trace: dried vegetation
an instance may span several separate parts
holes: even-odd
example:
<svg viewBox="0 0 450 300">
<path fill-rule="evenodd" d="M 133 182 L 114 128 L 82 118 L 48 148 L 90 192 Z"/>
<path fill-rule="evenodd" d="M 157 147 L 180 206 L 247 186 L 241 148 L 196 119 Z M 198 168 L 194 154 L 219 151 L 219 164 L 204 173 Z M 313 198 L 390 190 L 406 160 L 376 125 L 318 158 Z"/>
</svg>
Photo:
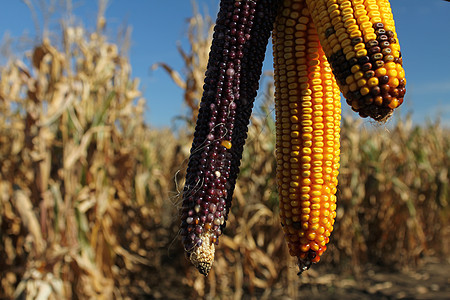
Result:
<svg viewBox="0 0 450 300">
<path fill-rule="evenodd" d="M 337 225 L 331 239 L 330 247 L 320 264 L 297 279 L 295 261 L 289 257 L 279 223 L 275 178 L 273 100 L 273 88 L 270 84 L 261 91 L 250 129 L 230 218 L 217 252 L 215 265 L 209 276 L 204 279 L 185 259 L 177 237 L 179 196 L 199 100 L 210 41 L 210 22 L 198 15 L 190 20 L 189 40 L 192 46 L 189 52 L 180 51 L 187 65 L 182 76 L 168 65 L 160 64 L 185 91 L 185 103 L 190 109 L 187 119 L 188 129 L 182 132 L 148 128 L 143 120 L 144 102 L 138 89 L 138 81 L 131 78 L 129 62 L 118 46 L 107 41 L 100 22 L 96 32 L 88 33 L 82 27 L 64 27 L 62 45 L 57 46 L 46 38 L 32 50 L 28 59 L 10 61 L 0 72 L 0 299 L 14 296 L 85 299 L 193 298 L 200 296 L 225 299 L 254 296 L 263 299 L 285 296 L 295 297 L 302 282 L 308 285 L 333 266 L 334 272 L 358 274 L 369 263 L 393 268 L 414 267 L 426 256 L 448 258 L 450 246 L 449 202 L 450 132 L 437 123 L 414 127 L 408 119 L 395 121 L 391 126 L 379 128 L 345 117 L 342 126 L 342 160 L 339 181 Z"/>
</svg>

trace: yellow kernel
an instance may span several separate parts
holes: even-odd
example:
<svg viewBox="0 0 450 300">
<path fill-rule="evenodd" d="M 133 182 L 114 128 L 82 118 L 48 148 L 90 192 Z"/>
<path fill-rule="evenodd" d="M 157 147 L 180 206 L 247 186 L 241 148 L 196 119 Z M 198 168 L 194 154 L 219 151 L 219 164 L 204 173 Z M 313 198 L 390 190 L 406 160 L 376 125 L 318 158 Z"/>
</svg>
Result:
<svg viewBox="0 0 450 300">
<path fill-rule="evenodd" d="M 362 87 L 366 85 L 367 81 L 364 79 L 360 79 L 357 81 L 357 85 L 360 87 Z"/>
<path fill-rule="evenodd" d="M 351 14 L 353 13 L 353 9 L 350 7 L 348 7 L 342 10 L 342 15 Z"/>
<path fill-rule="evenodd" d="M 379 81 L 377 77 L 374 77 L 370 78 L 367 82 L 368 86 L 371 87 L 377 86 L 379 83 Z"/>
<path fill-rule="evenodd" d="M 306 208 L 302 208 L 302 213 L 305 214 L 309 214 L 311 210 L 309 207 L 304 207 Z"/>
<path fill-rule="evenodd" d="M 320 210 L 312 210 L 310 214 L 312 217 L 319 217 L 320 215 Z"/>
<path fill-rule="evenodd" d="M 356 25 L 352 25 L 347 28 L 347 31 L 350 35 L 350 39 L 352 38 L 351 35 L 354 32 L 359 31 L 358 28 L 359 30 L 359 26 L 355 24 Z"/>
<path fill-rule="evenodd" d="M 389 69 L 387 73 L 388 76 L 391 77 L 397 77 L 398 72 L 396 71 L 398 70 L 393 69 Z"/>
<path fill-rule="evenodd" d="M 364 49 L 365 49 L 365 44 L 363 43 L 359 43 L 354 46 L 354 50 L 357 51 Z M 357 66 L 356 64 L 355 66 Z"/>
<path fill-rule="evenodd" d="M 362 87 L 360 90 L 361 95 L 364 96 L 368 94 L 369 94 L 370 90 L 368 87 Z"/>
<path fill-rule="evenodd" d="M 351 52 L 348 52 L 345 56 L 347 60 L 349 60 L 357 55 L 356 54 L 354 51 L 349 51 Z M 335 52 L 339 51 L 339 48 L 337 51 L 333 51 Z"/>
<path fill-rule="evenodd" d="M 354 75 L 354 78 L 356 81 L 362 78 L 364 74 L 363 72 L 359 71 L 360 72 L 356 72 Z"/>
<path fill-rule="evenodd" d="M 307 237 L 308 239 L 312 241 L 313 240 L 315 239 L 316 235 L 316 233 L 314 232 L 312 232 L 308 234 Z"/>
<path fill-rule="evenodd" d="M 344 27 L 348 28 L 349 27 L 356 24 L 356 20 L 352 18 L 351 19 L 345 20 L 344 21 Z"/>
<path fill-rule="evenodd" d="M 388 82 L 390 86 L 396 88 L 394 87 L 398 87 L 399 83 L 399 79 L 397 78 L 391 78 L 393 77 L 389 78 L 389 82 Z"/>
<path fill-rule="evenodd" d="M 310 206 L 311 205 L 310 201 L 302 199 L 301 203 L 301 207 L 306 208 Z M 309 198 L 309 197 L 309 195 L 305 194 L 303 195 L 302 194 L 302 198 L 303 196 L 308 196 L 308 197 L 304 197 L 305 198 Z"/>
<path fill-rule="evenodd" d="M 391 69 L 395 70 L 396 68 L 396 63 L 392 62 L 389 62 L 385 64 L 386 69 L 389 69 L 387 70 Z"/>
<path fill-rule="evenodd" d="M 353 72 L 351 73 L 355 73 L 358 72 L 361 68 L 359 65 L 355 65 L 349 70 Z M 351 77 L 350 75 L 349 77 Z"/>
<path fill-rule="evenodd" d="M 387 74 L 387 72 L 386 68 L 382 67 L 375 70 L 375 74 L 378 78 L 379 77 L 383 76 Z"/>
<path fill-rule="evenodd" d="M 361 31 L 359 30 L 355 30 L 350 33 L 350 38 L 352 39 L 356 37 L 361 37 L 362 35 Z"/>
<path fill-rule="evenodd" d="M 365 40 L 366 42 L 372 40 L 376 40 L 377 37 L 375 33 L 369 33 L 365 34 Z"/>
<path fill-rule="evenodd" d="M 360 49 L 362 50 L 358 50 L 356 53 L 356 57 L 362 57 L 367 55 L 367 50 L 365 49 Z"/>
<path fill-rule="evenodd" d="M 304 244 L 303 243 L 300 247 L 300 251 L 302 251 L 304 253 L 308 252 L 310 248 L 310 244 L 308 243 Z"/>
<path fill-rule="evenodd" d="M 346 54 L 354 49 L 353 48 L 351 45 L 349 45 L 343 48 L 343 53 Z M 349 40 L 348 38 L 347 40 Z"/>
<path fill-rule="evenodd" d="M 363 14 L 359 16 L 358 15 L 357 21 L 361 24 L 365 22 L 370 22 L 370 18 L 364 13 L 366 12 L 362 12 Z"/>
<path fill-rule="evenodd" d="M 316 242 L 312 242 L 310 246 L 313 251 L 317 251 L 319 250 L 319 246 Z"/>
<path fill-rule="evenodd" d="M 312 224 L 319 223 L 320 219 L 319 217 L 315 217 L 311 218 L 310 224 L 311 223 Z"/>
</svg>

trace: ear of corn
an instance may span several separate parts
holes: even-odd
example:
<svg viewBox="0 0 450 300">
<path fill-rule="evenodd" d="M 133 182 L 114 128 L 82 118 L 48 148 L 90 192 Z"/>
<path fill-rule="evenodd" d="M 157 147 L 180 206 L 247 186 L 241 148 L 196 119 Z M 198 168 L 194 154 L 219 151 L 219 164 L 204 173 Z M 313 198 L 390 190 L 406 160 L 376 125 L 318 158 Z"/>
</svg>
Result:
<svg viewBox="0 0 450 300">
<path fill-rule="evenodd" d="M 391 8 L 388 0 L 306 0 L 314 22 L 318 30 L 319 38 L 337 79 L 340 88 L 352 109 L 357 112 L 363 117 L 369 116 L 379 121 L 387 119 L 398 106 L 402 104 L 405 93 L 405 87 L 406 83 L 401 54 Z"/>
<path fill-rule="evenodd" d="M 336 191 L 339 162 L 340 89 L 353 109 L 363 117 L 369 116 L 379 121 L 387 119 L 396 107 L 402 104 L 405 93 L 405 80 L 400 49 L 388 0 L 222 0 L 216 24 L 192 148 L 188 166 L 181 215 L 181 230 L 182 242 L 189 258 L 201 272 L 207 276 L 214 258 L 215 245 L 225 226 L 237 177 L 248 125 L 259 82 L 266 45 L 276 15 L 274 40 L 277 134 L 277 176 L 280 195 L 280 214 L 291 255 L 299 257 L 300 272 L 306 269 L 313 263 L 320 260 L 333 229 L 336 205 Z M 276 8 L 282 2 L 282 10 Z"/>
<path fill-rule="evenodd" d="M 244 144 L 247 136 L 247 128 L 259 83 L 266 48 L 275 17 L 277 0 L 249 1 L 222 0 L 216 22 L 206 75 L 203 94 L 201 102 L 189 160 L 182 202 L 180 235 L 187 255 L 191 262 L 206 276 L 209 272 L 214 259 L 215 246 L 225 226 L 237 177 Z"/>
<path fill-rule="evenodd" d="M 291 255 L 298 257 L 300 272 L 304 271 L 314 262 L 318 262 L 326 248 L 334 223 L 336 204 L 336 189 L 339 164 L 340 105 L 340 92 L 330 66 L 322 49 L 317 32 L 305 2 L 301 0 L 284 0 L 275 22 L 273 36 L 274 67 L 275 72 L 276 124 L 276 144 L 277 180 L 280 199 L 280 218 Z"/>
</svg>

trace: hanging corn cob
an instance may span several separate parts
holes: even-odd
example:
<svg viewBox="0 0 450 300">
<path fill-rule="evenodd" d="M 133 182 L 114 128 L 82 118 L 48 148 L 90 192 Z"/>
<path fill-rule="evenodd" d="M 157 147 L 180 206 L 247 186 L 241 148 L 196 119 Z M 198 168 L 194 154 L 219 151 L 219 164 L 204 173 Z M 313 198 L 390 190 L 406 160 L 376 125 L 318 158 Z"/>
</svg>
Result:
<svg viewBox="0 0 450 300">
<path fill-rule="evenodd" d="M 244 144 L 247 136 L 247 128 L 259 83 L 266 48 L 277 9 L 275 0 L 254 1 L 248 0 L 222 0 L 216 22 L 206 75 L 203 93 L 188 166 L 182 204 L 180 233 L 187 256 L 203 275 L 207 275 L 214 260 L 215 246 L 225 226 L 237 177 Z"/>
<path fill-rule="evenodd" d="M 188 257 L 203 275 L 207 275 L 214 259 L 215 245 L 225 226 L 237 177 L 248 125 L 259 82 L 265 49 L 276 14 L 275 30 L 273 34 L 277 125 L 277 179 L 280 196 L 280 216 L 291 255 L 298 257 L 300 273 L 319 260 L 326 247 L 333 229 L 336 206 L 336 191 L 339 162 L 340 102 L 340 88 L 353 110 L 363 117 L 369 116 L 378 121 L 386 120 L 403 101 L 406 83 L 398 41 L 388 0 L 221 0 L 206 75 L 204 89 L 188 166 L 181 213 L 181 237 Z"/>
<path fill-rule="evenodd" d="M 402 104 L 405 93 L 405 87 L 406 83 L 401 54 L 392 13 L 388 0 L 306 0 L 309 9 L 318 31 L 320 41 L 331 65 L 339 86 L 351 108 L 363 117 L 369 116 L 378 121 L 386 120 L 398 106 Z"/>
<path fill-rule="evenodd" d="M 291 255 L 298 258 L 300 273 L 308 268 L 312 262 L 318 262 L 326 248 L 334 223 L 336 204 L 336 189 L 339 164 L 340 101 L 340 92 L 319 41 L 318 35 L 305 2 L 301 0 L 284 0 L 275 22 L 273 36 L 274 67 L 275 71 L 276 139 L 277 178 L 280 201 L 280 218 Z"/>
</svg>

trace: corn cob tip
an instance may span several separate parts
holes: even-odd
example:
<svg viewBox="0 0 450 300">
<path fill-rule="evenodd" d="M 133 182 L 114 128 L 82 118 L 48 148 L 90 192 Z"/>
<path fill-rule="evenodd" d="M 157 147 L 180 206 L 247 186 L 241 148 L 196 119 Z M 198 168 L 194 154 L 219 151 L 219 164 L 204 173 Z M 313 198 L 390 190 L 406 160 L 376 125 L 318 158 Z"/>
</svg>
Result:
<svg viewBox="0 0 450 300">
<path fill-rule="evenodd" d="M 211 232 L 209 231 L 201 234 L 198 238 L 202 241 L 200 245 L 195 247 L 191 253 L 189 257 L 191 262 L 199 271 L 202 275 L 207 276 L 212 266 L 214 259 L 215 249 L 215 245 L 211 241 Z"/>
<path fill-rule="evenodd" d="M 388 119 L 393 115 L 394 109 L 377 107 L 378 106 L 374 106 L 369 109 L 369 113 L 372 118 L 376 121 L 383 123 L 387 122 Z"/>
<path fill-rule="evenodd" d="M 315 252 L 310 250 L 306 256 L 307 257 L 302 258 L 298 257 L 298 261 L 299 271 L 296 275 L 301 276 L 303 272 L 308 270 L 311 266 L 313 262 L 315 257 L 316 257 L 316 253 Z"/>
</svg>

